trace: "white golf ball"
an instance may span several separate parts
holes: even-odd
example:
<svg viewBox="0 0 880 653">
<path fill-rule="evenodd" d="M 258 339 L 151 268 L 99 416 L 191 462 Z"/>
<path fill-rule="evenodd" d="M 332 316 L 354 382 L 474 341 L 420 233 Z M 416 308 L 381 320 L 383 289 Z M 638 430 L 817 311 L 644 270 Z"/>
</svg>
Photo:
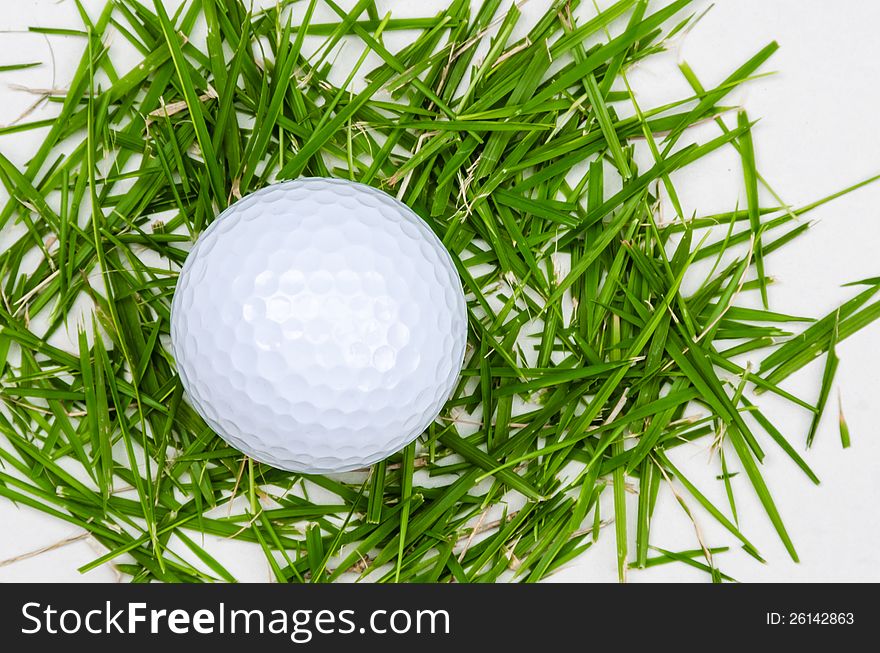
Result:
<svg viewBox="0 0 880 653">
<path fill-rule="evenodd" d="M 257 460 L 283 469 L 305 473 L 342 472 L 367 466 L 394 453 L 418 437 L 437 416 L 456 385 L 464 357 L 467 327 L 466 306 L 461 284 L 449 253 L 425 222 L 403 203 L 370 186 L 336 179 L 308 178 L 272 185 L 246 196 L 225 210 L 201 235 L 181 270 L 171 311 L 171 341 L 179 373 L 191 405 L 226 442 Z"/>
</svg>

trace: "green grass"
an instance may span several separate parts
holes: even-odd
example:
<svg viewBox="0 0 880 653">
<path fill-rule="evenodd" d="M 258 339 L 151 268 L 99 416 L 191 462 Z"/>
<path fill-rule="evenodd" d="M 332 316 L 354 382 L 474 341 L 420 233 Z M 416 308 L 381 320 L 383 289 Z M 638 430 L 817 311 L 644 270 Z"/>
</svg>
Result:
<svg viewBox="0 0 880 653">
<path fill-rule="evenodd" d="M 249 542 L 278 582 L 329 582 L 348 574 L 399 582 L 538 581 L 587 551 L 601 535 L 615 538 L 618 574 L 673 562 L 702 570 L 714 582 L 732 581 L 717 565 L 726 548 L 696 536 L 692 551 L 668 551 L 651 533 L 659 493 L 671 493 L 691 521 L 708 515 L 758 561 L 762 556 L 739 526 L 741 493 L 755 494 L 793 560 L 797 553 L 763 476 L 763 460 L 782 455 L 819 482 L 797 449 L 817 437 L 837 369 L 836 344 L 880 317 L 880 279 L 860 280 L 861 292 L 819 320 L 769 310 L 772 254 L 809 229 L 798 218 L 876 177 L 798 208 L 786 205 L 758 170 L 751 118 L 741 110 L 731 122 L 725 100 L 735 88 L 759 76 L 777 46 L 770 42 L 716 86 L 705 88 L 686 62 L 680 68 L 693 93 L 661 107 L 641 106 L 629 87 L 628 69 L 664 49 L 667 39 L 695 21 L 690 0 L 656 7 L 643 0 L 620 0 L 601 12 L 559 0 L 517 41 L 519 9 L 488 0 L 473 13 L 467 0 L 454 0 L 438 15 L 407 19 L 380 15 L 371 0 L 346 11 L 329 0 L 289 2 L 252 14 L 241 0 L 190 0 L 172 16 L 159 1 L 117 0 L 75 30 L 42 30 L 83 40 L 83 55 L 54 121 L 39 120 L 0 129 L 0 134 L 42 129 L 43 142 L 23 169 L 0 154 L 0 179 L 10 195 L 0 217 L 0 341 L 0 496 L 79 527 L 107 549 L 81 571 L 107 563 L 134 582 L 236 580 L 211 553 L 203 534 Z M 298 175 L 334 176 L 367 182 L 401 198 L 425 218 L 451 251 L 469 299 L 469 351 L 459 385 L 442 414 L 415 445 L 361 473 L 323 477 L 294 475 L 248 460 L 213 434 L 187 403 L 167 345 L 169 311 L 178 271 L 193 241 L 225 206 L 246 192 Z M 718 215 L 684 215 L 673 175 L 723 147 L 739 153 L 746 203 Z M 673 462 L 675 447 L 696 441 L 721 451 L 717 464 L 727 506 L 715 505 Z M 757 392 L 772 392 L 811 418 L 808 434 L 783 434 L 751 401 Z M 817 403 L 792 395 L 779 383 L 823 353 L 827 357 Z M 118 71 L 106 45 L 111 31 L 141 55 L 141 64 Z M 695 261 L 715 261 L 696 291 L 681 291 Z M 694 124 L 715 121 L 720 133 L 703 143 L 684 138 Z M 341 42 L 357 45 L 355 67 L 333 70 Z M 392 52 L 383 36 L 407 29 L 408 45 Z M 672 222 L 659 221 L 661 191 L 675 208 Z M 331 10 L 338 22 L 313 20 L 318 5 Z M 848 447 L 851 435 L 839 407 L 840 439 Z M 760 310 L 737 304 L 749 293 L 760 297 Z M 635 148 L 648 148 L 651 166 L 638 165 Z M 189 37 L 200 20 L 208 29 L 204 41 Z M 26 69 L 31 63 L 2 65 L 0 71 Z M 745 364 L 745 354 L 762 360 L 756 370 Z M 307 49 L 306 35 L 323 45 Z"/>
</svg>

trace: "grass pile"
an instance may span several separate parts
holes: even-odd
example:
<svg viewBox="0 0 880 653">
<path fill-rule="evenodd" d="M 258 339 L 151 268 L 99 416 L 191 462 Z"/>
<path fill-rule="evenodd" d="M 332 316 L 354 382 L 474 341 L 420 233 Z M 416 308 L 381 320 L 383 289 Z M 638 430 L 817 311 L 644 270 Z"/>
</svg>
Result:
<svg viewBox="0 0 880 653">
<path fill-rule="evenodd" d="M 385 581 L 458 582 L 542 579 L 590 548 L 602 532 L 616 539 L 618 572 L 675 562 L 703 569 L 714 582 L 728 580 L 697 529 L 692 551 L 669 551 L 653 545 L 650 523 L 658 495 L 670 484 L 688 516 L 699 506 L 757 560 L 761 554 L 739 527 L 734 490 L 755 492 L 792 558 L 797 554 L 761 472 L 765 456 L 788 456 L 813 482 L 819 482 L 796 448 L 749 399 L 753 392 L 773 392 L 813 417 L 806 444 L 814 438 L 836 370 L 835 344 L 880 316 L 880 278 L 858 282 L 860 292 L 829 315 L 814 321 L 769 310 L 765 269 L 773 252 L 809 229 L 800 216 L 865 182 L 799 208 L 759 202 L 759 193 L 777 198 L 756 168 L 749 116 L 723 103 L 732 90 L 756 76 L 777 46 L 771 42 L 714 87 L 705 88 L 685 63 L 680 69 L 694 92 L 664 106 L 640 107 L 626 77 L 630 66 L 660 52 L 696 20 L 689 0 L 654 7 L 645 0 L 619 0 L 602 11 L 568 0 L 554 2 L 523 38 L 513 38 L 521 10 L 494 0 L 472 10 L 469 0 L 453 0 L 436 17 L 402 18 L 379 14 L 373 0 L 360 0 L 349 12 L 330 0 L 299 0 L 256 11 L 240 0 L 190 0 L 171 16 L 164 3 L 114 0 L 96 17 L 82 16 L 83 55 L 55 119 L 16 123 L 1 132 L 44 129 L 44 142 L 22 170 L 0 154 L 0 178 L 11 196 L 0 213 L 0 229 L 9 245 L 0 255 L 0 496 L 78 526 L 108 550 L 81 571 L 108 563 L 132 581 L 233 581 L 233 575 L 210 552 L 208 535 L 254 543 L 278 582 L 323 582 L 351 576 Z M 453 254 L 469 304 L 469 347 L 462 379 L 443 414 L 414 445 L 368 471 L 337 476 L 298 476 L 247 460 L 211 432 L 186 402 L 168 347 L 169 306 L 180 266 L 195 239 L 229 202 L 268 183 L 304 175 L 341 177 L 372 184 L 401 198 L 427 220 Z M 739 152 L 747 203 L 720 215 L 684 215 L 670 175 L 727 146 Z M 671 462 L 670 450 L 699 440 L 715 451 L 728 505 L 716 505 Z M 779 383 L 827 351 L 826 371 L 816 404 L 790 394 Z M 108 51 L 110 32 L 140 52 L 141 64 L 118 71 Z M 339 84 L 335 56 L 342 41 L 363 52 Z M 683 293 L 682 283 L 696 261 L 716 262 L 695 292 Z M 690 126 L 717 121 L 716 138 L 683 145 Z M 413 35 L 407 47 L 391 52 L 384 36 L 399 29 Z M 628 529 L 626 493 L 638 492 L 635 533 Z M 741 307 L 736 300 L 750 292 L 761 298 L 762 308 Z M 660 221 L 657 207 L 665 196 L 677 214 Z M 314 19 L 319 4 L 339 18 L 331 23 Z M 638 166 L 635 148 L 647 148 L 653 164 Z M 200 20 L 207 27 L 205 39 L 191 37 Z M 307 54 L 304 44 L 318 35 L 323 43 Z M 743 361 L 746 355 L 763 357 L 755 370 Z"/>
</svg>

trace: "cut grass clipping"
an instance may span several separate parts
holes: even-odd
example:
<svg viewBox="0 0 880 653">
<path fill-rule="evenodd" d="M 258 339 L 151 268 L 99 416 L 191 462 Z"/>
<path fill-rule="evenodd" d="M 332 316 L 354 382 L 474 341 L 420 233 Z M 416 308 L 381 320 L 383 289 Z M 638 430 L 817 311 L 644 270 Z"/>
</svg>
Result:
<svg viewBox="0 0 880 653">
<path fill-rule="evenodd" d="M 638 106 L 625 73 L 695 21 L 687 0 L 656 8 L 638 0 L 621 0 L 599 13 L 575 0 L 558 1 L 519 41 L 512 38 L 519 8 L 488 0 L 476 10 L 459 0 L 434 17 L 401 19 L 379 13 L 372 0 L 361 0 L 350 10 L 319 0 L 338 19 L 317 22 L 315 0 L 251 11 L 239 0 L 192 0 L 171 15 L 162 3 L 114 0 L 96 17 L 79 8 L 84 27 L 64 33 L 83 40 L 83 57 L 66 93 L 46 99 L 59 105 L 58 119 L 16 123 L 4 132 L 44 128 L 44 142 L 22 170 L 0 155 L 0 177 L 11 197 L 2 210 L 0 338 L 0 496 L 78 526 L 107 551 L 80 571 L 107 563 L 131 581 L 233 581 L 233 575 L 210 552 L 210 535 L 252 543 L 278 582 L 321 582 L 350 577 L 387 581 L 539 581 L 589 549 L 601 534 L 616 539 L 618 572 L 676 562 L 704 570 L 713 581 L 731 580 L 715 563 L 722 550 L 695 533 L 693 550 L 669 551 L 651 538 L 652 516 L 659 492 L 671 492 L 688 517 L 714 518 L 751 556 L 762 557 L 739 526 L 734 492 L 755 493 L 792 559 L 798 556 L 761 473 L 764 456 L 788 456 L 812 482 L 819 481 L 796 451 L 815 437 L 837 366 L 834 345 L 880 316 L 880 278 L 858 282 L 858 294 L 822 320 L 808 320 L 768 310 L 766 273 L 774 251 L 809 229 L 800 216 L 871 179 L 797 209 L 785 206 L 756 169 L 750 117 L 723 104 L 729 93 L 758 74 L 777 46 L 769 43 L 715 87 L 705 87 L 686 64 L 680 70 L 694 92 L 662 107 Z M 401 198 L 429 222 L 452 253 L 469 299 L 469 349 L 460 383 L 442 415 L 414 445 L 369 470 L 338 476 L 299 476 L 250 461 L 213 434 L 187 404 L 168 349 L 169 306 L 180 266 L 197 235 L 234 199 L 274 181 L 303 175 L 336 176 L 375 185 Z M 671 175 L 722 147 L 738 151 L 748 203 L 719 215 L 683 216 Z M 716 505 L 671 461 L 671 449 L 699 440 L 714 452 L 728 505 Z M 781 433 L 749 398 L 756 392 L 775 393 L 814 419 L 808 433 Z M 817 405 L 784 391 L 779 382 L 828 351 Z M 141 64 L 119 71 L 108 53 L 111 34 L 141 53 Z M 681 290 L 693 263 L 705 259 L 715 264 L 694 293 Z M 682 144 L 691 125 L 717 122 L 717 136 L 701 143 Z M 352 69 L 333 69 L 341 43 L 359 52 Z M 392 30 L 408 30 L 409 44 L 393 53 L 384 43 Z M 749 292 L 760 298 L 760 310 L 736 305 Z M 636 165 L 635 145 L 650 153 L 651 165 Z M 677 213 L 660 220 L 660 197 L 665 197 Z M 205 39 L 191 36 L 201 20 L 207 27 Z M 850 434 L 841 416 L 840 437 L 846 447 Z M 743 355 L 762 361 L 752 369 Z"/>
</svg>

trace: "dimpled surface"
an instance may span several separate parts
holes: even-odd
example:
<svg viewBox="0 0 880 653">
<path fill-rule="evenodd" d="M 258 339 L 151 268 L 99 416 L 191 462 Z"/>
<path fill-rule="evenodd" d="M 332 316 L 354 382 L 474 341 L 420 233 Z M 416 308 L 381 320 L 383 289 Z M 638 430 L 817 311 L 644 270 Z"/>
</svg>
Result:
<svg viewBox="0 0 880 653">
<path fill-rule="evenodd" d="M 461 283 L 448 252 L 430 228 L 408 207 L 377 189 L 344 180 L 309 178 L 276 184 L 250 194 L 225 210 L 200 237 L 181 270 L 173 301 L 171 319 L 172 350 L 190 403 L 212 428 L 231 445 L 256 459 L 282 469 L 306 473 L 340 472 L 360 468 L 387 457 L 416 438 L 435 419 L 456 384 L 465 352 L 467 317 Z"/>
</svg>

